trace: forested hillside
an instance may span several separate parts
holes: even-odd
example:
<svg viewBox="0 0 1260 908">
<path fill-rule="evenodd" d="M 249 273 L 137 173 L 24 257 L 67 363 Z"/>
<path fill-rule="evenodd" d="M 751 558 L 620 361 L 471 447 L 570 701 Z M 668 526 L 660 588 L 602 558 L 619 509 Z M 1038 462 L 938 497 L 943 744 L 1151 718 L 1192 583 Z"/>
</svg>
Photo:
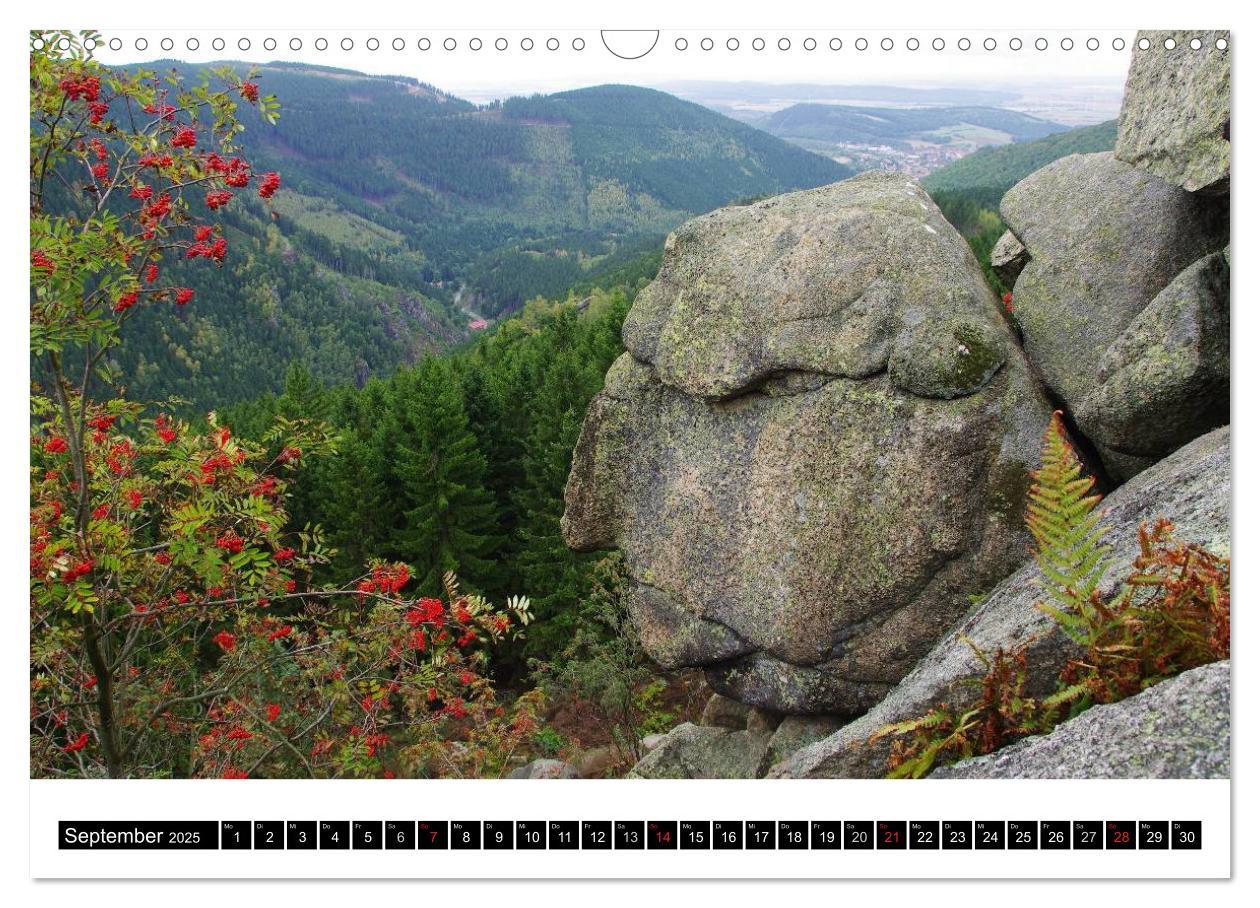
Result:
<svg viewBox="0 0 1260 908">
<path fill-rule="evenodd" d="M 173 280 L 196 270 L 197 306 L 139 314 L 129 344 L 112 355 L 132 394 L 148 398 L 178 397 L 200 412 L 280 388 L 288 362 L 301 361 L 320 384 L 356 384 L 465 341 L 470 320 L 508 314 L 533 296 L 562 297 L 572 287 L 601 283 L 656 252 L 665 233 L 690 216 L 745 197 L 823 184 L 851 174 L 843 166 L 669 94 L 626 86 L 605 86 L 478 107 L 411 78 L 370 76 L 322 67 L 277 64 L 260 67 L 254 78 L 282 104 L 275 126 L 247 117 L 241 145 L 258 167 L 282 174 L 283 187 L 270 210 L 243 199 L 224 217 L 224 236 L 233 253 L 220 270 L 195 261 L 170 265 Z"/>
<path fill-rule="evenodd" d="M 1066 129 L 1062 125 L 1020 112 L 992 107 L 948 107 L 886 108 L 802 102 L 767 115 L 756 124 L 776 136 L 795 139 L 809 139 L 856 144 L 894 144 L 911 140 L 944 142 L 946 131 L 962 126 L 968 126 L 1003 134 L 1012 142 L 1038 138 Z"/>
<path fill-rule="evenodd" d="M 524 668 L 523 656 L 553 657 L 570 638 L 579 603 L 589 594 L 592 557 L 567 550 L 560 535 L 564 485 L 585 409 L 621 348 L 620 327 L 636 286 L 623 286 L 556 303 L 538 301 L 463 352 L 445 357 L 426 357 L 416 365 L 370 381 L 362 388 L 321 386 L 303 365 L 290 367 L 283 394 L 263 396 L 222 414 L 237 433 L 260 438 L 278 416 L 326 419 L 340 435 L 338 456 L 312 467 L 290 503 L 293 524 L 319 523 L 338 552 L 326 574 L 338 577 L 370 557 L 404 561 L 413 567 L 421 594 L 438 595 L 443 571 L 455 570 L 470 589 L 496 598 L 515 593 L 530 595 L 538 618 L 524 651 L 508 666 L 513 672 Z"/>
<path fill-rule="evenodd" d="M 1032 141 L 983 149 L 938 169 L 922 180 L 923 186 L 935 195 L 952 192 L 966 192 L 995 208 L 1004 193 L 1026 176 L 1057 159 L 1073 153 L 1093 153 L 1113 149 L 1116 139 L 1116 121 L 1107 122 L 1062 132 Z"/>
</svg>

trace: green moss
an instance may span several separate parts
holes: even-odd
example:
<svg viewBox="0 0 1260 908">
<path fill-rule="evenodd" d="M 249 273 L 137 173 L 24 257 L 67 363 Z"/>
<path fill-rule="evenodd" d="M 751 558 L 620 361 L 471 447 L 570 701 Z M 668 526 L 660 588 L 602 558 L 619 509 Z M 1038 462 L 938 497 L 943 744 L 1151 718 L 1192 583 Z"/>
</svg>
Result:
<svg viewBox="0 0 1260 908">
<path fill-rule="evenodd" d="M 1004 361 L 1004 357 L 1000 350 L 988 340 L 979 329 L 972 325 L 961 324 L 954 326 L 953 335 L 956 342 L 965 349 L 956 359 L 952 377 L 956 387 L 965 388 L 976 388 L 982 385 Z"/>
</svg>

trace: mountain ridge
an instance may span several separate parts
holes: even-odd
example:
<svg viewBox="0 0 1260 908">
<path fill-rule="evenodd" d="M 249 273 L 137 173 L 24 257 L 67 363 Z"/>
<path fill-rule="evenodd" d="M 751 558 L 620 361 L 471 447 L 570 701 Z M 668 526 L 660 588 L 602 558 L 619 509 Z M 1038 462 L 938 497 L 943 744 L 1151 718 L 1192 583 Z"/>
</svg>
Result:
<svg viewBox="0 0 1260 908">
<path fill-rule="evenodd" d="M 515 310 L 532 297 L 562 298 L 571 286 L 598 282 L 602 273 L 637 269 L 636 260 L 654 255 L 666 233 L 690 217 L 743 198 L 834 182 L 852 170 L 695 104 L 652 89 L 611 84 L 478 106 L 413 78 L 299 65 L 258 65 L 259 89 L 281 101 L 280 121 L 274 128 L 249 118 L 239 143 L 258 171 L 278 170 L 284 186 L 268 212 L 247 192 L 232 206 L 226 234 L 233 252 L 224 268 L 187 277 L 197 289 L 197 305 L 136 319 L 134 341 L 115 359 L 133 394 L 160 399 L 176 393 L 199 409 L 279 388 L 289 362 L 302 360 L 320 382 L 360 384 L 428 353 L 449 350 L 473 334 L 468 325 Z M 162 60 L 144 69 L 177 68 L 188 75 L 204 68 Z M 242 73 L 249 64 L 226 63 Z M 181 262 L 172 277 L 192 267 Z"/>
</svg>

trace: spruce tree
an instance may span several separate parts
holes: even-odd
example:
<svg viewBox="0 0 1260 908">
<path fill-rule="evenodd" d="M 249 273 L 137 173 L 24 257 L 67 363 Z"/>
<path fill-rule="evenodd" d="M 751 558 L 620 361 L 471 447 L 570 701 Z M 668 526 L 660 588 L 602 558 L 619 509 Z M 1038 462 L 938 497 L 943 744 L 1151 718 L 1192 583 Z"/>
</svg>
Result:
<svg viewBox="0 0 1260 908">
<path fill-rule="evenodd" d="M 496 503 L 486 487 L 486 462 L 469 424 L 459 380 L 448 361 L 431 358 L 422 361 L 414 370 L 399 372 L 392 384 L 391 408 L 399 426 L 391 469 L 399 481 L 403 525 L 395 535 L 394 547 L 400 557 L 415 568 L 420 590 L 437 594 L 445 571 L 455 571 L 467 589 L 478 590 L 494 581 L 495 565 L 493 557 L 498 545 Z"/>
</svg>

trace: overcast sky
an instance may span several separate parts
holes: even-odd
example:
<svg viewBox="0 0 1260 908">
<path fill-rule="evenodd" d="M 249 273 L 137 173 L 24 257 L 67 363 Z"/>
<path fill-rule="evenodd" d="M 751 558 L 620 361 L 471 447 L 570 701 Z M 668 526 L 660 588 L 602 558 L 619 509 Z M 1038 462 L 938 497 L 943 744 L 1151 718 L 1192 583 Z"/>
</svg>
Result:
<svg viewBox="0 0 1260 908">
<path fill-rule="evenodd" d="M 1000 89 L 1036 83 L 1077 81 L 1120 89 L 1128 64 L 1134 32 L 1113 29 L 988 31 L 976 30 L 722 30 L 674 29 L 657 32 L 603 33 L 595 29 L 568 30 L 452 29 L 426 31 L 292 30 L 183 31 L 169 30 L 115 30 L 104 36 L 115 43 L 96 52 L 105 63 L 128 64 L 169 57 L 195 62 L 229 59 L 270 62 L 280 60 L 321 64 L 373 73 L 412 76 L 472 101 L 613 82 L 656 85 L 683 80 L 798 82 L 817 84 L 888 84 L 912 87 L 962 85 Z M 636 59 L 620 59 L 607 45 L 630 57 L 652 49 Z"/>
</svg>

